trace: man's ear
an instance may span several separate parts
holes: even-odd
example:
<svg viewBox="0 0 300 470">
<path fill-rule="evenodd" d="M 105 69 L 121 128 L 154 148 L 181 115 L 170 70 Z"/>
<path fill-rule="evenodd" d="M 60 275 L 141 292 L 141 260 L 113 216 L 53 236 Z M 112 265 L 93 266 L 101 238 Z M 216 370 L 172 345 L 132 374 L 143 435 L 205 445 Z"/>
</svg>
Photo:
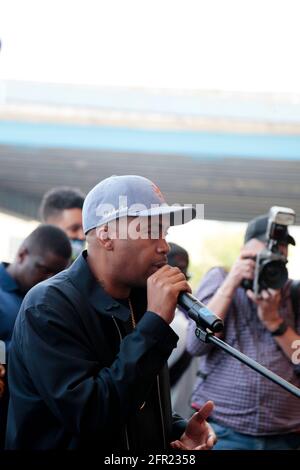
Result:
<svg viewBox="0 0 300 470">
<path fill-rule="evenodd" d="M 114 244 L 113 245 L 113 240 L 110 238 L 109 233 L 108 227 L 107 225 L 99 227 L 96 231 L 97 238 L 97 242 L 101 244 L 102 247 L 108 251 L 109 251 L 113 250 Z"/>
<path fill-rule="evenodd" d="M 28 255 L 29 253 L 27 248 L 26 247 L 22 247 L 18 250 L 17 257 L 18 263 L 22 264 Z"/>
</svg>

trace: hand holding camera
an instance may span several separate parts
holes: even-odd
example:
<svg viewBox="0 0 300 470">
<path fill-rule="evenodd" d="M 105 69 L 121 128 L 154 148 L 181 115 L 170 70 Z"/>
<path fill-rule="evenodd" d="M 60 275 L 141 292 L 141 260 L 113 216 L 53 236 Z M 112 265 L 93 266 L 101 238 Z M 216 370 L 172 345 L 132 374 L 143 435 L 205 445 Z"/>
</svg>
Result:
<svg viewBox="0 0 300 470">
<path fill-rule="evenodd" d="M 269 331 L 275 331 L 279 326 L 282 322 L 282 318 L 279 315 L 279 307 L 281 299 L 281 290 L 267 289 L 269 290 L 262 290 L 259 297 L 258 297 L 250 290 L 247 291 L 247 295 L 257 306 L 257 314 L 260 320 Z"/>
<path fill-rule="evenodd" d="M 269 212 L 266 232 L 264 236 L 266 247 L 257 254 L 256 258 L 253 281 L 246 277 L 242 281 L 242 286 L 246 289 L 252 289 L 257 298 L 263 290 L 274 289 L 279 289 L 283 287 L 288 278 L 288 272 L 286 266 L 288 260 L 286 256 L 287 250 L 282 248 L 287 246 L 288 243 L 295 244 L 294 239 L 288 234 L 288 225 L 294 224 L 295 218 L 295 213 L 292 209 L 283 207 L 273 206 Z"/>
<path fill-rule="evenodd" d="M 236 288 L 240 286 L 243 280 L 252 281 L 254 277 L 255 263 L 255 253 L 249 250 L 243 249 L 237 261 L 233 265 L 226 279 L 223 284 L 222 289 L 227 288 L 228 293 L 233 294 Z"/>
</svg>

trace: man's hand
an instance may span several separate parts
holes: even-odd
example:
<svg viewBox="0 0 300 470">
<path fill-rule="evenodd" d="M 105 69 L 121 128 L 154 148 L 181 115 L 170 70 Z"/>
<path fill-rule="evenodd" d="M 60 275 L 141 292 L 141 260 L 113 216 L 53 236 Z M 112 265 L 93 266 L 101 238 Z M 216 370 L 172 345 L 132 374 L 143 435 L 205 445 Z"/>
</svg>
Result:
<svg viewBox="0 0 300 470">
<path fill-rule="evenodd" d="M 147 281 L 147 291 L 148 303 L 147 310 L 154 312 L 162 318 L 169 324 L 170 324 L 174 317 L 175 310 L 177 303 L 179 293 L 184 291 L 191 292 L 191 289 L 184 274 L 176 267 L 170 267 L 169 265 L 165 265 L 149 277 Z"/>
<path fill-rule="evenodd" d="M 4 365 L 0 364 L 0 398 L 2 397 L 4 393 L 5 387 L 4 377 L 6 372 L 5 369 Z"/>
<path fill-rule="evenodd" d="M 243 279 L 253 279 L 254 277 L 255 262 L 253 258 L 255 257 L 255 253 L 249 250 L 243 249 L 240 255 L 236 261 L 233 265 L 226 278 L 223 284 L 222 289 L 227 289 L 228 292 L 233 293 L 237 287 L 239 287 Z"/>
<path fill-rule="evenodd" d="M 207 403 L 202 406 L 202 408 L 193 415 L 188 422 L 187 426 L 185 431 L 179 440 L 174 441 L 170 444 L 172 448 L 176 449 L 187 450 L 209 450 L 213 447 L 217 440 L 215 433 L 210 425 L 206 421 L 207 417 L 209 416 L 213 409 L 214 405 L 212 401 L 208 401 Z"/>
<path fill-rule="evenodd" d="M 282 321 L 282 319 L 279 314 L 279 307 L 281 299 L 281 290 L 267 289 L 269 290 L 262 290 L 259 297 L 255 296 L 254 292 L 250 290 L 246 291 L 248 296 L 257 306 L 257 314 L 260 320 L 266 328 L 270 331 L 275 331 L 279 326 Z"/>
</svg>

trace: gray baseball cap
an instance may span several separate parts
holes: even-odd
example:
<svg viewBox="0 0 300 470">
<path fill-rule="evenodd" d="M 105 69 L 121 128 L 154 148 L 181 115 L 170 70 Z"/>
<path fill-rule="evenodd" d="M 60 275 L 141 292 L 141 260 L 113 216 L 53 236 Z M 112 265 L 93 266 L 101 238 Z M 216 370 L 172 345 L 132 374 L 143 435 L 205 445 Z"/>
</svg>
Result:
<svg viewBox="0 0 300 470">
<path fill-rule="evenodd" d="M 91 230 L 119 218 L 127 216 L 139 217 L 137 216 L 145 217 L 163 215 L 170 215 L 170 225 L 179 225 L 188 222 L 196 217 L 196 210 L 190 205 L 168 205 L 157 185 L 145 177 L 134 175 L 126 175 L 118 176 L 114 175 L 98 183 L 86 196 L 83 206 L 83 227 L 85 235 Z"/>
<path fill-rule="evenodd" d="M 247 243 L 251 239 L 257 239 L 261 241 L 266 242 L 266 234 L 268 223 L 268 214 L 263 214 L 253 219 L 248 223 L 244 239 L 244 243 Z M 289 234 L 287 229 L 284 241 L 288 244 L 291 244 L 295 246 L 296 243 L 294 238 Z"/>
</svg>

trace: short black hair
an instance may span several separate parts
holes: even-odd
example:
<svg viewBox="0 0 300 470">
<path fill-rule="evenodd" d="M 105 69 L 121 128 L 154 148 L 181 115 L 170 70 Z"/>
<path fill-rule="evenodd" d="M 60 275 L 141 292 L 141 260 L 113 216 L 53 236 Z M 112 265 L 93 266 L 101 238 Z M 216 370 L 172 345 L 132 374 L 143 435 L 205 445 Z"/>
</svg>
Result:
<svg viewBox="0 0 300 470">
<path fill-rule="evenodd" d="M 65 259 L 70 259 L 72 251 L 70 242 L 68 238 L 64 232 L 59 228 L 55 226 L 48 224 L 41 224 L 26 238 L 22 244 L 22 247 L 25 247 L 32 252 L 37 253 L 41 253 L 50 252 L 55 254 Z"/>
<path fill-rule="evenodd" d="M 68 187 L 56 187 L 48 191 L 43 197 L 40 207 L 39 211 L 40 217 L 43 222 L 47 222 L 50 217 L 54 217 L 58 216 L 64 210 L 77 208 L 82 209 L 85 197 L 84 193 L 80 189 Z"/>
</svg>

